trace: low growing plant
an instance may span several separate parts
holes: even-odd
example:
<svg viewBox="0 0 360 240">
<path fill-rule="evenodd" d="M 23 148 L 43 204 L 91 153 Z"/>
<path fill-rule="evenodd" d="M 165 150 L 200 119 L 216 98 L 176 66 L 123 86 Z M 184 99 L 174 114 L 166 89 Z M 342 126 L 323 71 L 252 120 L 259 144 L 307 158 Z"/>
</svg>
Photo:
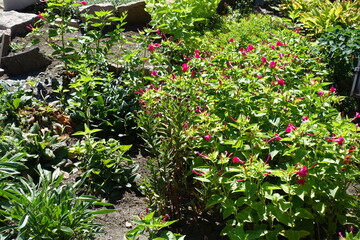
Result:
<svg viewBox="0 0 360 240">
<path fill-rule="evenodd" d="M 76 165 L 82 170 L 84 174 L 88 172 L 88 177 L 86 183 L 90 190 L 90 191 L 100 193 L 106 195 L 114 195 L 119 194 L 119 190 L 123 188 L 132 188 L 138 175 L 135 171 L 137 167 L 130 158 L 128 158 L 125 154 L 131 147 L 131 145 L 121 145 L 118 141 L 113 139 L 105 140 L 106 139 L 97 140 L 90 135 L 102 130 L 98 129 L 90 129 L 85 125 L 84 131 L 80 131 L 73 134 L 73 135 L 84 136 L 83 140 L 79 141 L 71 147 L 70 152 L 75 155 L 78 162 Z"/>
<path fill-rule="evenodd" d="M 105 213 L 114 212 L 110 209 L 93 211 L 91 207 L 96 205 L 103 206 L 107 206 L 111 204 L 97 202 L 96 198 L 89 196 L 76 196 L 76 191 L 85 179 L 85 177 L 73 185 L 61 185 L 63 177 L 58 169 L 51 173 L 38 167 L 39 175 L 40 173 L 39 183 L 35 184 L 30 177 L 29 179 L 21 178 L 19 184 L 0 190 L 0 196 L 8 201 L 2 201 L 0 214 L 6 219 L 1 221 L 7 225 L 0 228 L 0 237 L 3 239 L 52 239 L 56 240 L 79 239 L 94 239 L 94 235 L 101 232 L 101 226 L 92 222 L 92 220 L 96 215 Z"/>
<path fill-rule="evenodd" d="M 178 234 L 172 232 L 168 230 L 160 230 L 166 228 L 172 224 L 176 222 L 176 220 L 168 221 L 169 215 L 162 216 L 156 217 L 155 212 L 151 212 L 143 216 L 140 214 L 136 217 L 139 219 L 133 222 L 137 225 L 134 228 L 125 234 L 125 239 L 130 240 L 138 240 L 140 236 L 146 237 L 150 240 L 184 240 L 185 236 Z"/>
</svg>

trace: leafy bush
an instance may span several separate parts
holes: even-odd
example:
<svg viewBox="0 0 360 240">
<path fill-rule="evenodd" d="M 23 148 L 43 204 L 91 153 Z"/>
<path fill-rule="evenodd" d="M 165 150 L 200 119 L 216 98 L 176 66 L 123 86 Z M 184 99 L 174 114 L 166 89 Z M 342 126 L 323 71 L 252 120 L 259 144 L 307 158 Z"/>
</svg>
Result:
<svg viewBox="0 0 360 240">
<path fill-rule="evenodd" d="M 94 234 L 99 233 L 101 229 L 100 225 L 94 224 L 91 219 L 96 215 L 111 212 L 115 210 L 101 210 L 95 211 L 90 209 L 91 206 L 96 205 L 106 206 L 110 204 L 96 202 L 95 197 L 85 196 L 76 197 L 76 192 L 79 186 L 84 180 L 80 181 L 73 185 L 60 185 L 63 178 L 58 169 L 52 173 L 44 170 L 39 167 L 40 180 L 37 185 L 31 179 L 20 179 L 20 184 L 11 186 L 6 189 L 0 189 L 0 196 L 8 201 L 2 201 L 0 214 L 6 219 L 1 221 L 7 226 L 0 228 L 0 237 L 3 239 L 52 239 L 56 240 L 77 239 L 94 239 Z"/>
<path fill-rule="evenodd" d="M 345 28 L 359 28 L 359 23 L 358 25 L 359 19 L 358 10 L 360 6 L 358 1 L 346 0 L 337 0 L 333 1 L 327 0 L 324 1 L 320 0 L 313 1 L 307 0 L 287 0 L 282 3 L 280 9 L 283 11 L 293 20 L 298 21 L 303 24 L 305 28 L 311 31 L 311 33 L 317 36 L 322 33 L 327 29 L 333 26 L 339 25 Z"/>
<path fill-rule="evenodd" d="M 135 228 L 126 233 L 125 237 L 129 240 L 138 240 L 140 236 L 147 236 L 147 239 L 152 240 L 184 240 L 185 236 L 178 234 L 174 234 L 173 232 L 166 230 L 160 230 L 166 228 L 177 221 L 168 221 L 169 215 L 162 216 L 156 217 L 155 212 L 151 212 L 143 216 L 140 214 L 137 216 L 138 220 L 134 221 L 137 225 Z"/>
<path fill-rule="evenodd" d="M 139 126 L 144 130 L 144 137 L 154 157 L 150 165 L 152 174 L 147 186 L 148 194 L 163 212 L 173 210 L 172 214 L 178 214 L 182 207 L 191 205 L 196 213 L 206 209 L 222 216 L 228 225 L 222 232 L 231 239 L 276 239 L 280 237 L 291 239 L 325 237 L 332 238 L 348 224 L 353 224 L 357 229 L 359 220 L 354 211 L 358 208 L 359 200 L 346 192 L 347 188 L 359 178 L 359 143 L 356 132 L 357 128 L 350 119 L 342 118 L 333 106 L 344 98 L 336 95 L 336 89 L 326 82 L 328 74 L 324 63 L 310 55 L 310 44 L 303 38 L 288 30 L 277 34 L 272 32 L 264 41 L 239 47 L 235 38 L 225 43 L 211 45 L 197 50 L 169 75 L 153 74 L 151 85 L 138 91 L 143 110 L 138 115 Z M 199 181 L 192 183 L 191 177 Z"/>
<path fill-rule="evenodd" d="M 158 28 L 163 32 L 167 34 L 172 34 L 175 38 L 179 38 L 188 36 L 194 34 L 194 30 L 195 30 L 198 23 L 206 21 L 209 18 L 216 14 L 216 9 L 220 0 L 200 0 L 196 1 L 190 0 L 146 0 L 146 11 L 148 11 L 152 19 L 150 23 L 155 29 Z"/>
<path fill-rule="evenodd" d="M 74 134 L 75 135 L 85 136 L 85 139 L 76 143 L 69 151 L 74 154 L 78 161 L 78 167 L 85 172 L 89 172 L 89 177 L 86 183 L 90 191 L 104 194 L 110 194 L 115 195 L 119 193 L 118 190 L 122 188 L 129 188 L 133 187 L 135 181 L 139 174 L 134 174 L 137 167 L 130 158 L 126 157 L 125 154 L 131 147 L 131 145 L 121 145 L 117 140 L 111 139 L 107 140 L 103 139 L 98 141 L 91 137 L 91 134 L 102 130 L 98 129 L 91 130 L 85 125 L 85 130 Z"/>
</svg>

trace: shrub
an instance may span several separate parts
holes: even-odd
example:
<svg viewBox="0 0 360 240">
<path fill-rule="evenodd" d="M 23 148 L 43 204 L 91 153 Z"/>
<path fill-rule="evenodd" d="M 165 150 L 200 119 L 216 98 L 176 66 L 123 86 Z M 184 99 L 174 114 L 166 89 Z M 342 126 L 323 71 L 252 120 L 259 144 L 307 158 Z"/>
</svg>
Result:
<svg viewBox="0 0 360 240">
<path fill-rule="evenodd" d="M 209 18 L 216 14 L 216 9 L 220 0 L 200 0 L 196 1 L 190 0 L 146 0 L 146 11 L 148 11 L 152 19 L 150 23 L 155 29 L 158 28 L 163 32 L 167 34 L 172 34 L 176 39 L 189 36 L 193 34 L 196 27 L 199 22 L 204 22 Z"/>
<path fill-rule="evenodd" d="M 333 106 L 344 99 L 336 95 L 336 89 L 327 82 L 326 65 L 311 55 L 310 43 L 300 36 L 296 37 L 287 30 L 278 34 L 272 32 L 265 41 L 239 47 L 235 38 L 225 43 L 211 45 L 207 48 L 197 50 L 190 56 L 170 75 L 153 75 L 151 85 L 139 91 L 143 110 L 138 115 L 139 126 L 144 129 L 144 136 L 155 157 L 149 166 L 153 173 L 147 186 L 149 197 L 155 199 L 161 209 L 172 209 L 175 214 L 183 207 L 191 205 L 196 213 L 206 209 L 222 215 L 228 225 L 222 232 L 231 239 L 276 239 L 281 236 L 292 240 L 309 236 L 313 238 L 327 236 L 331 238 L 348 223 L 358 227 L 358 218 L 354 213 L 360 201 L 346 191 L 347 187 L 359 177 L 358 166 L 359 144 L 356 133 L 357 129 L 350 119 L 342 118 Z M 192 182 L 192 177 L 200 182 Z"/>
</svg>

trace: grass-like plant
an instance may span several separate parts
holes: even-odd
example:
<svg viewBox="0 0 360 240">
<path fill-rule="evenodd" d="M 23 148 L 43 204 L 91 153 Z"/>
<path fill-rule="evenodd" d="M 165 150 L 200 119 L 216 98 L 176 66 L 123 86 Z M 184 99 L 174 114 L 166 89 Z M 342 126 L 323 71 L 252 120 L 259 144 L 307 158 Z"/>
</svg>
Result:
<svg viewBox="0 0 360 240">
<path fill-rule="evenodd" d="M 76 194 L 79 187 L 84 181 L 85 177 L 73 185 L 62 185 L 63 176 L 58 169 L 53 172 L 45 171 L 38 166 L 40 178 L 37 184 L 31 179 L 20 178 L 18 184 L 14 184 L 6 189 L 0 189 L 0 195 L 2 199 L 0 207 L 0 213 L 3 218 L 1 221 L 4 226 L 0 228 L 0 236 L 4 239 L 48 239 L 59 240 L 82 239 L 94 239 L 94 234 L 101 232 L 101 226 L 92 222 L 93 218 L 98 214 L 107 213 L 114 211 L 110 209 L 106 210 L 92 210 L 91 207 L 97 205 L 106 206 L 111 204 L 97 202 L 96 198 L 89 196 L 77 196 Z"/>
</svg>

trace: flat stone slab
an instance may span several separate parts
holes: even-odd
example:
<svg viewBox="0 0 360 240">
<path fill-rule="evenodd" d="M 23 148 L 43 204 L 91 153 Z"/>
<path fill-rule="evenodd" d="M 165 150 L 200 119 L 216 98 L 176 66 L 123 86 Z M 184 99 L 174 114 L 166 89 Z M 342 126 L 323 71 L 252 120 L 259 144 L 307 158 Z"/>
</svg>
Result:
<svg viewBox="0 0 360 240">
<path fill-rule="evenodd" d="M 10 76 L 14 76 L 28 73 L 45 68 L 46 67 L 51 64 L 52 61 L 41 53 L 40 52 L 38 47 L 37 47 L 27 51 L 7 56 L 2 58 L 1 61 L 7 74 Z"/>
<path fill-rule="evenodd" d="M 121 5 L 117 7 L 117 11 L 121 14 L 126 11 L 127 11 L 127 17 L 124 21 L 129 25 L 139 25 L 144 26 L 150 22 L 151 18 L 150 14 L 149 13 L 145 11 L 145 5 L 146 5 L 145 1 L 141 0 L 142 1 L 132 2 Z"/>
<path fill-rule="evenodd" d="M 28 33 L 30 30 L 25 27 L 31 24 L 33 25 L 38 19 L 36 14 L 26 13 L 22 13 L 15 11 L 0 11 L 0 30 L 4 30 L 9 29 L 11 30 L 12 37 Z"/>
<path fill-rule="evenodd" d="M 24 9 L 29 6 L 34 5 L 36 2 L 36 0 L 1 0 L 2 6 L 5 11 L 14 10 L 20 10 Z"/>
</svg>

